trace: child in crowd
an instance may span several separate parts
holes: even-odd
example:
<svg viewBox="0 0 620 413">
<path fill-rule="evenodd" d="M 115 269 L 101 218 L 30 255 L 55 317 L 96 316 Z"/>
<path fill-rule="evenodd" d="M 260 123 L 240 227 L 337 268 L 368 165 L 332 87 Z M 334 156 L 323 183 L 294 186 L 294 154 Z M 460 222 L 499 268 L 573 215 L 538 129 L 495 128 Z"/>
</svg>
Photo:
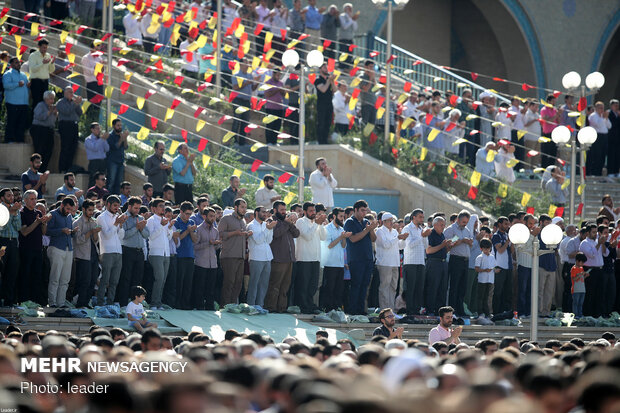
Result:
<svg viewBox="0 0 620 413">
<path fill-rule="evenodd" d="M 490 318 L 492 313 L 492 305 L 494 289 L 494 274 L 499 272 L 499 268 L 496 268 L 496 263 L 494 255 L 491 254 L 492 246 L 492 242 L 488 239 L 484 238 L 480 240 L 480 246 L 482 253 L 476 257 L 475 264 L 475 270 L 478 275 L 477 289 L 478 305 L 479 312 L 486 313 Z"/>
<path fill-rule="evenodd" d="M 126 311 L 127 317 L 129 321 L 128 322 L 129 327 L 135 328 L 138 332 L 142 333 L 145 328 L 151 327 L 156 328 L 158 324 L 147 321 L 142 302 L 145 300 L 147 292 L 142 286 L 134 286 L 131 293 L 132 301 L 127 304 Z"/>
<path fill-rule="evenodd" d="M 587 260 L 585 253 L 578 253 L 575 258 L 576 263 L 571 270 L 571 290 L 573 306 L 573 312 L 577 318 L 583 317 L 583 305 L 586 292 L 585 285 L 585 279 L 590 275 L 589 272 L 585 272 L 583 266 Z"/>
</svg>

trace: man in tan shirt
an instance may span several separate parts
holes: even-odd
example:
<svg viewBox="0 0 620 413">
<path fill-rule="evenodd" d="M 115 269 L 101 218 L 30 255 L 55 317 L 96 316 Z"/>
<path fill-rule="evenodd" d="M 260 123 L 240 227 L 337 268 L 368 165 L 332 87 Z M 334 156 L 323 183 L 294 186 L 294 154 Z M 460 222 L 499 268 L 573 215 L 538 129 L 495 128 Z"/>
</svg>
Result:
<svg viewBox="0 0 620 413">
<path fill-rule="evenodd" d="M 224 306 L 225 304 L 236 303 L 241 290 L 243 278 L 244 262 L 246 251 L 246 238 L 252 235 L 252 231 L 247 231 L 244 218 L 247 208 L 247 202 L 240 198 L 234 201 L 234 211 L 221 219 L 218 225 L 218 229 L 222 243 L 220 258 L 223 275 L 223 283 L 222 287 L 220 305 Z"/>
<path fill-rule="evenodd" d="M 38 41 L 38 50 L 30 54 L 28 62 L 31 83 L 32 105 L 33 111 L 37 104 L 43 100 L 43 93 L 49 89 L 49 83 L 50 73 L 53 73 L 55 68 L 54 61 L 54 57 L 47 53 L 49 43 L 45 38 Z"/>
</svg>

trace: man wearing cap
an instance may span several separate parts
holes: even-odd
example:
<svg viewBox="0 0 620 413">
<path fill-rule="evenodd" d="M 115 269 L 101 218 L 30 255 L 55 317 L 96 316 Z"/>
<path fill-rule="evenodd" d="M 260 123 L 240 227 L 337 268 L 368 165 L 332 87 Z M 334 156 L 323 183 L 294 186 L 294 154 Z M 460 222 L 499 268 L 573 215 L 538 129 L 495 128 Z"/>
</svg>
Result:
<svg viewBox="0 0 620 413">
<path fill-rule="evenodd" d="M 395 305 L 396 291 L 398 285 L 399 277 L 400 257 L 399 250 L 405 248 L 404 240 L 409 236 L 409 232 L 400 233 L 393 227 L 394 217 L 390 212 L 385 212 L 381 218 L 383 225 L 376 230 L 376 240 L 375 244 L 376 256 L 376 260 L 375 264 L 378 269 L 380 279 L 379 292 L 379 306 L 382 308 L 393 308 Z"/>
</svg>

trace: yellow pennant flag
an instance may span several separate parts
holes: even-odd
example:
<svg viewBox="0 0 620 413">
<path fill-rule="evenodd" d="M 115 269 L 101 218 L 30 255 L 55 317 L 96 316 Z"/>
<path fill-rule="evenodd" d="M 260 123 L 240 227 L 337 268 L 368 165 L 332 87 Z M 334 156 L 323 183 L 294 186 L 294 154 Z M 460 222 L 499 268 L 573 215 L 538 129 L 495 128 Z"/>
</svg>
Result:
<svg viewBox="0 0 620 413">
<path fill-rule="evenodd" d="M 370 135 L 374 129 L 374 124 L 370 123 L 366 124 L 363 130 L 363 135 L 366 137 L 370 136 Z"/>
<path fill-rule="evenodd" d="M 202 161 L 203 167 L 205 170 L 208 166 L 210 162 L 211 158 L 210 156 L 203 154 L 202 157 Z"/>
<path fill-rule="evenodd" d="M 421 148 L 420 159 L 422 161 L 424 161 L 428 153 L 428 148 L 424 147 Z"/>
<path fill-rule="evenodd" d="M 376 115 L 376 119 L 382 119 L 383 116 L 385 112 L 385 108 L 383 107 L 381 107 L 377 110 Z"/>
<path fill-rule="evenodd" d="M 31 26 L 31 36 L 36 37 L 39 33 L 39 23 L 32 23 Z"/>
<path fill-rule="evenodd" d="M 208 40 L 207 36 L 203 34 L 201 34 L 195 42 L 199 48 L 201 48 L 205 46 Z"/>
<path fill-rule="evenodd" d="M 350 111 L 354 111 L 358 101 L 358 98 L 351 98 L 349 101 L 349 109 Z"/>
<path fill-rule="evenodd" d="M 133 72 L 126 72 L 125 71 L 124 76 L 125 81 L 129 81 L 131 78 L 133 74 Z"/>
<path fill-rule="evenodd" d="M 239 169 L 235 169 L 233 172 L 233 175 L 238 177 L 239 178 L 240 178 L 243 172 Z"/>
<path fill-rule="evenodd" d="M 197 42 L 192 42 L 191 44 L 187 46 L 186 50 L 190 52 L 194 52 L 200 47 Z"/>
<path fill-rule="evenodd" d="M 335 75 L 335 80 L 337 81 L 339 77 L 341 74 L 342 73 L 338 70 L 336 68 L 333 72 L 334 77 Z"/>
<path fill-rule="evenodd" d="M 546 101 L 542 99 L 540 99 L 540 101 L 541 105 L 551 108 L 553 108 L 553 105 L 550 104 Z"/>
<path fill-rule="evenodd" d="M 137 139 L 140 140 L 144 140 L 148 137 L 149 133 L 149 129 L 143 126 L 139 131 L 137 135 Z"/>
<path fill-rule="evenodd" d="M 351 88 L 355 88 L 357 86 L 361 83 L 361 80 L 358 76 L 351 81 L 350 86 Z"/>
<path fill-rule="evenodd" d="M 348 57 L 348 53 L 342 53 L 339 57 L 339 61 L 342 62 L 346 61 Z"/>
<path fill-rule="evenodd" d="M 91 104 L 91 102 L 84 100 L 82 104 L 82 112 L 85 113 Z"/>
<path fill-rule="evenodd" d="M 358 58 L 355 58 L 353 65 L 354 67 L 358 65 L 360 63 L 361 59 L 361 57 L 356 57 Z"/>
<path fill-rule="evenodd" d="M 97 63 L 95 66 L 94 70 L 94 74 L 95 76 L 102 72 L 103 68 L 103 64 L 101 63 Z"/>
<path fill-rule="evenodd" d="M 235 37 L 240 38 L 243 34 L 245 30 L 245 26 L 241 24 L 239 24 L 239 25 L 234 33 Z"/>
<path fill-rule="evenodd" d="M 581 114 L 577 120 L 576 121 L 577 126 L 582 127 L 584 126 L 585 122 L 585 114 Z"/>
<path fill-rule="evenodd" d="M 170 155 L 174 155 L 175 154 L 180 143 L 179 141 L 173 140 L 171 143 L 168 153 L 169 152 Z"/>
<path fill-rule="evenodd" d="M 105 96 L 106 98 L 111 99 L 114 90 L 113 86 L 109 85 L 110 86 L 106 86 L 105 92 Z"/>
<path fill-rule="evenodd" d="M 21 48 L 21 44 L 22 38 L 20 35 L 15 34 L 14 36 L 14 40 L 16 45 L 16 49 L 19 50 Z"/>
<path fill-rule="evenodd" d="M 481 173 L 477 171 L 473 171 L 473 172 L 470 178 L 470 182 L 472 186 L 477 187 L 479 186 L 481 178 Z"/>
<path fill-rule="evenodd" d="M 470 115 L 467 115 L 466 119 L 467 121 L 472 120 L 478 118 L 478 115 L 472 114 L 468 114 Z"/>
<path fill-rule="evenodd" d="M 230 131 L 225 134 L 226 135 L 222 138 L 222 142 L 225 143 L 229 141 L 229 140 L 235 136 L 235 133 L 231 131 Z"/>
<path fill-rule="evenodd" d="M 378 84 L 374 85 L 372 89 L 370 90 L 374 93 L 378 91 L 380 88 L 381 90 L 382 85 Z"/>
<path fill-rule="evenodd" d="M 551 139 L 547 137 L 541 136 L 538 138 L 538 142 L 542 143 L 546 143 L 551 141 Z"/>
<path fill-rule="evenodd" d="M 289 44 L 287 46 L 288 49 L 293 49 L 299 42 L 300 41 L 296 39 L 289 42 Z"/>
<path fill-rule="evenodd" d="M 133 50 L 129 47 L 124 47 L 118 52 L 122 55 L 125 55 L 132 51 Z"/>
<path fill-rule="evenodd" d="M 499 127 L 504 126 L 501 122 L 495 121 L 497 122 L 493 122 L 492 125 L 494 127 Z"/>
<path fill-rule="evenodd" d="M 517 159 L 511 159 L 506 162 L 506 166 L 509 168 L 513 168 L 515 166 L 519 163 L 519 160 Z"/>
<path fill-rule="evenodd" d="M 402 129 L 406 129 L 407 128 L 411 125 L 414 120 L 413 118 L 408 118 L 404 120 L 401 126 Z"/>
<path fill-rule="evenodd" d="M 498 152 L 494 150 L 490 150 L 487 152 L 486 161 L 487 162 L 493 162 L 495 157 L 497 153 Z"/>
<path fill-rule="evenodd" d="M 250 41 L 246 41 L 243 45 L 243 48 L 244 54 L 248 54 L 250 49 L 251 43 Z"/>
<path fill-rule="evenodd" d="M 173 116 L 175 112 L 175 110 L 170 108 L 167 108 L 167 109 L 164 121 L 168 121 L 168 120 L 172 119 Z"/>
<path fill-rule="evenodd" d="M 251 152 L 255 152 L 259 149 L 267 145 L 264 144 L 259 142 L 258 142 L 254 144 L 250 147 Z"/>
<path fill-rule="evenodd" d="M 221 101 L 223 100 L 217 97 L 212 97 L 209 102 L 209 105 L 212 106 L 219 102 L 223 102 Z"/>
<path fill-rule="evenodd" d="M 501 183 L 498 188 L 498 194 L 501 198 L 505 198 L 507 196 L 508 192 L 508 188 L 507 184 Z"/>
<path fill-rule="evenodd" d="M 457 146 L 463 143 L 466 143 L 467 141 L 468 140 L 464 138 L 460 138 L 458 139 L 452 143 L 452 146 Z"/>
<path fill-rule="evenodd" d="M 209 21 L 208 24 L 209 29 L 213 30 L 216 26 L 217 22 L 217 18 L 216 16 L 212 16 Z"/>
<path fill-rule="evenodd" d="M 81 74 L 77 72 L 73 72 L 75 73 L 72 73 L 65 78 L 68 79 L 75 77 L 82 75 Z"/>
<path fill-rule="evenodd" d="M 75 61 L 76 55 L 74 53 L 71 53 L 67 54 L 67 60 L 71 63 L 75 63 Z"/>
<path fill-rule="evenodd" d="M 276 49 L 270 49 L 265 55 L 265 59 L 268 63 L 276 52 Z"/>
<path fill-rule="evenodd" d="M 565 180 L 561 186 L 562 191 L 563 190 L 567 188 L 570 184 L 570 179 L 565 179 Z"/>
<path fill-rule="evenodd" d="M 321 44 L 321 46 L 318 46 L 317 49 L 318 50 L 321 52 L 325 51 L 324 50 L 324 48 Z"/>
<path fill-rule="evenodd" d="M 288 192 L 283 201 L 286 205 L 290 204 L 292 201 L 296 196 L 296 194 L 291 192 Z"/>
<path fill-rule="evenodd" d="M 299 156 L 292 154 L 290 156 L 290 162 L 293 167 L 296 168 L 298 164 Z"/>
<path fill-rule="evenodd" d="M 243 106 L 239 106 L 235 111 L 236 114 L 242 114 L 249 110 L 249 108 Z"/>
<path fill-rule="evenodd" d="M 244 80 L 244 78 L 242 77 L 236 77 L 237 83 L 239 88 L 242 88 Z"/>
<path fill-rule="evenodd" d="M 533 170 L 534 173 L 543 173 L 545 170 L 545 168 L 539 167 Z"/>
<path fill-rule="evenodd" d="M 139 109 L 142 110 L 143 107 L 145 102 L 145 98 L 143 97 L 137 97 L 136 100 L 136 104 Z"/>
<path fill-rule="evenodd" d="M 428 140 L 428 142 L 433 142 L 440 132 L 438 129 L 432 128 L 427 138 Z"/>
<path fill-rule="evenodd" d="M 521 140 L 526 133 L 528 131 L 522 130 L 518 130 L 517 133 L 518 140 Z"/>
<path fill-rule="evenodd" d="M 278 119 L 278 117 L 274 115 L 271 114 L 264 117 L 263 117 L 262 121 L 264 124 L 268 124 L 273 122 L 274 121 Z"/>
<path fill-rule="evenodd" d="M 111 113 L 110 116 L 108 123 L 108 128 L 112 128 L 113 124 L 113 121 L 118 118 L 118 115 L 114 113 Z"/>
<path fill-rule="evenodd" d="M 408 94 L 404 93 L 402 93 L 399 97 L 397 101 L 397 103 L 402 105 L 409 97 Z"/>
<path fill-rule="evenodd" d="M 251 66 L 252 70 L 256 70 L 259 67 L 260 63 L 260 59 L 258 57 L 254 56 L 252 60 L 252 64 Z"/>
<path fill-rule="evenodd" d="M 451 160 L 447 168 L 447 172 L 450 174 L 452 174 L 456 169 L 456 162 Z"/>
<path fill-rule="evenodd" d="M 530 198 L 531 200 L 531 196 L 529 193 L 525 192 L 524 192 L 522 197 L 521 204 L 524 207 L 526 207 L 529 202 Z"/>
<path fill-rule="evenodd" d="M 550 217 L 554 217 L 555 213 L 557 209 L 557 206 L 550 204 L 548 212 L 548 214 Z"/>
<path fill-rule="evenodd" d="M 577 193 L 581 196 L 585 188 L 585 184 L 580 184 L 577 189 Z"/>
<path fill-rule="evenodd" d="M 196 125 L 196 132 L 200 132 L 198 131 L 202 130 L 206 123 L 204 120 L 198 120 L 198 121 Z"/>
<path fill-rule="evenodd" d="M 69 33 L 68 32 L 63 30 L 60 35 L 60 40 L 62 44 L 64 44 Z"/>
<path fill-rule="evenodd" d="M 269 32 L 268 31 L 265 35 L 265 38 L 264 43 L 266 44 L 272 42 L 273 37 L 274 37 L 273 33 Z"/>
</svg>

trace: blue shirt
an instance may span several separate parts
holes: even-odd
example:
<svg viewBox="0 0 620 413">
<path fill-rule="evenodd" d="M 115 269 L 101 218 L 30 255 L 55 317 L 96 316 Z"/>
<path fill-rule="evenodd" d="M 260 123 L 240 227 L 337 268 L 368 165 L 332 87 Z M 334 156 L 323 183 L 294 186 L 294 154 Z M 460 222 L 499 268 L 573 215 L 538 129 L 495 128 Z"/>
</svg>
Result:
<svg viewBox="0 0 620 413">
<path fill-rule="evenodd" d="M 87 138 L 85 140 L 85 147 L 88 160 L 106 159 L 106 153 L 111 149 L 107 141 L 107 140 L 99 138 L 92 134 Z"/>
<path fill-rule="evenodd" d="M 62 216 L 59 209 L 54 209 L 51 213 L 51 220 L 48 222 L 46 235 L 50 237 L 50 245 L 61 250 L 66 250 L 73 251 L 72 242 L 72 235 L 68 235 L 62 232 L 62 229 L 67 228 L 72 229 L 73 221 L 71 215 Z"/>
<path fill-rule="evenodd" d="M 190 217 L 190 220 L 193 220 L 195 224 L 195 225 L 199 226 L 200 225 L 204 222 L 204 219 L 200 213 L 201 212 L 198 212 L 196 213 Z"/>
<path fill-rule="evenodd" d="M 444 147 L 443 136 L 442 132 L 438 133 L 434 140 L 429 142 L 428 140 L 428 136 L 433 129 L 439 129 L 437 123 L 442 121 L 435 116 L 434 115 L 428 127 L 424 122 L 424 144 L 425 147 L 435 149 L 443 149 Z"/>
<path fill-rule="evenodd" d="M 496 260 L 498 265 L 497 266 L 503 269 L 513 269 L 512 260 L 512 255 L 509 247 L 505 250 L 503 254 L 498 255 L 495 245 L 500 244 L 502 246 L 509 241 L 507 233 L 497 231 L 492 237 L 492 242 Z M 502 266 L 502 261 L 507 257 L 507 263 L 504 262 Z"/>
<path fill-rule="evenodd" d="M 176 249 L 178 258 L 195 258 L 193 242 L 189 234 L 185 238 L 181 239 L 179 244 Z M 177 217 L 174 224 L 175 229 L 181 232 L 186 231 L 188 226 L 191 226 L 195 224 L 192 218 L 185 222 L 179 217 Z"/>
<path fill-rule="evenodd" d="M 349 264 L 354 261 L 362 261 L 360 260 L 372 261 L 374 257 L 373 256 L 372 243 L 369 232 L 362 239 L 355 243 L 354 243 L 349 239 L 347 239 L 347 255 Z M 350 232 L 354 235 L 364 230 L 369 223 L 369 221 L 364 218 L 362 222 L 358 221 L 353 215 L 345 221 L 344 228 L 345 232 Z"/>
<path fill-rule="evenodd" d="M 64 186 L 58 188 L 55 193 L 55 198 L 57 199 L 60 194 L 71 195 L 75 195 L 76 192 L 80 190 L 80 189 L 76 187 L 72 187 L 74 188 L 70 190 L 65 186 L 67 185 L 62 185 Z M 84 199 L 83 195 L 78 198 L 79 207 L 80 206 L 81 207 L 84 200 Z"/>
<path fill-rule="evenodd" d="M 339 238 L 344 231 L 342 227 L 336 227 L 333 221 L 325 227 L 327 234 L 326 239 L 322 243 L 322 251 L 321 264 L 325 267 L 331 267 L 344 268 L 344 261 L 345 249 L 341 247 L 340 241 L 337 245 L 330 249 L 329 246 L 333 241 Z"/>
<path fill-rule="evenodd" d="M 39 172 L 34 172 L 30 168 L 21 175 L 22 191 L 23 193 L 27 190 L 25 186 L 30 184 L 32 189 L 38 183 L 42 174 Z M 43 194 L 40 187 L 38 194 L 38 199 L 43 199 Z"/>
<path fill-rule="evenodd" d="M 27 86 L 28 80 L 27 76 L 23 73 L 14 69 L 7 70 L 2 78 L 4 89 L 4 97 L 6 103 L 14 105 L 28 105 L 29 101 L 29 91 Z M 19 86 L 19 81 L 23 81 L 23 85 Z"/>
<path fill-rule="evenodd" d="M 317 8 L 312 6 L 307 6 L 306 9 L 307 10 L 305 23 L 307 28 L 315 30 L 319 30 L 321 25 L 323 16 L 319 12 Z"/>
<path fill-rule="evenodd" d="M 551 272 L 556 271 L 557 267 L 556 256 L 555 258 L 555 253 L 547 253 L 539 257 L 539 266 L 543 269 Z M 545 244 L 543 243 L 542 239 L 539 233 L 539 237 L 538 235 L 540 246 L 540 250 L 549 250 Z"/>
<path fill-rule="evenodd" d="M 239 93 L 238 97 L 239 99 L 250 100 L 252 95 L 253 78 L 251 74 L 240 70 L 237 74 L 233 76 L 232 82 L 233 86 L 235 85 L 239 86 L 238 79 L 242 79 L 242 86 L 237 92 Z"/>
<path fill-rule="evenodd" d="M 116 131 L 111 132 L 107 141 L 109 146 L 109 150 L 106 158 L 108 162 L 112 162 L 116 164 L 122 165 L 124 163 L 125 155 L 125 149 L 124 144 L 121 144 L 120 147 L 117 147 L 117 144 L 120 139 L 120 135 Z"/>
<path fill-rule="evenodd" d="M 175 183 L 189 184 L 187 185 L 193 184 L 194 178 L 192 172 L 191 166 L 188 167 L 186 172 L 183 177 L 180 173 L 184 168 L 188 160 L 182 155 L 180 154 L 175 157 L 172 164 L 173 174 L 173 179 Z"/>
<path fill-rule="evenodd" d="M 123 194 L 120 195 L 121 206 L 126 205 L 124 204 L 128 201 L 129 197 Z"/>
</svg>

